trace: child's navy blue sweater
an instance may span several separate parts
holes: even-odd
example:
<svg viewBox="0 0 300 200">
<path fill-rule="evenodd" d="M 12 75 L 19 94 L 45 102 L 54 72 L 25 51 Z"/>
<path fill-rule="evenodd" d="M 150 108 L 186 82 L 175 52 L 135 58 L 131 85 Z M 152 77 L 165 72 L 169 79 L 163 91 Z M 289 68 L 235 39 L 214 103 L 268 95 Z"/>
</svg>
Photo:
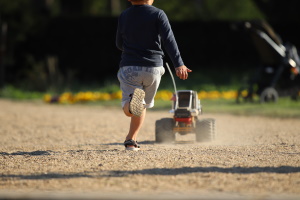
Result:
<svg viewBox="0 0 300 200">
<path fill-rule="evenodd" d="M 137 66 L 156 67 L 163 66 L 163 59 L 164 55 L 161 44 L 163 44 L 165 50 L 169 56 L 175 68 L 184 65 L 168 19 L 164 11 L 153 6 L 147 5 L 134 5 L 122 12 L 119 18 L 118 27 L 116 38 L 116 45 L 122 52 L 120 67 L 127 66 Z"/>
</svg>

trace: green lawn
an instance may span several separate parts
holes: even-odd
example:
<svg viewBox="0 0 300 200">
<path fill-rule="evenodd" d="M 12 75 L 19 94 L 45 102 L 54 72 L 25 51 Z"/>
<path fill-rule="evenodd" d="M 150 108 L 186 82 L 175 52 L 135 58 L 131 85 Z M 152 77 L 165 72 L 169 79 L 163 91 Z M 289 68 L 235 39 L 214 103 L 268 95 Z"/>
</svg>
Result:
<svg viewBox="0 0 300 200">
<path fill-rule="evenodd" d="M 243 103 L 237 104 L 233 98 L 232 100 L 216 99 L 211 100 L 207 99 L 201 100 L 201 104 L 203 109 L 203 113 L 223 113 L 239 115 L 247 115 L 266 116 L 271 117 L 294 118 L 300 118 L 300 101 L 293 101 L 289 98 L 279 98 L 278 103 L 268 103 L 262 104 L 258 103 Z M 7 98 L 17 100 L 31 100 L 35 101 L 38 100 L 42 101 L 43 93 L 32 92 L 28 92 L 11 87 L 7 87 L 0 91 L 0 98 Z M 102 101 L 81 103 L 82 105 L 91 106 L 117 107 L 120 107 L 120 100 L 112 100 L 108 101 Z M 165 110 L 167 113 L 171 108 L 172 101 L 155 100 L 155 107 L 150 110 Z"/>
<path fill-rule="evenodd" d="M 280 98 L 277 103 L 268 103 L 262 104 L 258 103 L 241 103 L 239 104 L 235 103 L 235 100 L 202 100 L 201 102 L 203 113 L 227 113 L 237 115 L 252 115 L 272 117 L 293 118 L 300 118 L 300 101 L 293 101 L 288 98 Z M 156 101 L 155 108 L 152 110 L 160 110 L 164 109 L 167 110 L 171 109 L 171 102 L 165 101 Z"/>
</svg>

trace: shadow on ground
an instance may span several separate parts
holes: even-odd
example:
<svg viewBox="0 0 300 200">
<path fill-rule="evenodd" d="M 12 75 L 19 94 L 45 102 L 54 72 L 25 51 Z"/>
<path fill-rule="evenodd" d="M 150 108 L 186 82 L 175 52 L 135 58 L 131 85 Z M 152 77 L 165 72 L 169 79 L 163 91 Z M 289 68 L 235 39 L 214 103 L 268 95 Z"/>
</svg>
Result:
<svg viewBox="0 0 300 200">
<path fill-rule="evenodd" d="M 244 174 L 267 173 L 275 173 L 279 174 L 296 173 L 300 173 L 300 167 L 284 166 L 279 167 L 233 167 L 229 168 L 215 167 L 185 167 L 173 169 L 163 168 L 156 168 L 139 170 L 127 171 L 107 171 L 93 172 L 71 173 L 59 173 L 31 174 L 27 175 L 21 174 L 1 174 L 0 177 L 2 179 L 12 178 L 21 179 L 38 179 L 36 180 L 45 179 L 60 179 L 83 178 L 90 178 L 113 177 L 124 177 L 132 175 L 180 175 L 192 173 L 214 173 L 237 174 Z"/>
</svg>

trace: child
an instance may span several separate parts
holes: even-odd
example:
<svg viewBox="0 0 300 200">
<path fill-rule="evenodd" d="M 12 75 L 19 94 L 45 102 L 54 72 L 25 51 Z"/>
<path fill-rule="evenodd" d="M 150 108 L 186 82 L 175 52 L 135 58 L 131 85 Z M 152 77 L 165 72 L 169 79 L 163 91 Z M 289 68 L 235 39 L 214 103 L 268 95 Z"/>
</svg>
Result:
<svg viewBox="0 0 300 200">
<path fill-rule="evenodd" d="M 119 18 L 116 39 L 116 45 L 122 52 L 121 60 L 118 73 L 118 78 L 120 82 L 120 87 L 122 91 L 122 107 L 126 116 L 131 117 L 130 128 L 125 140 L 124 145 L 126 150 L 140 150 L 136 140 L 139 131 L 144 121 L 146 112 L 146 108 L 150 108 L 154 106 L 154 98 L 160 83 L 161 77 L 165 71 L 163 64 L 163 58 L 164 54 L 161 45 L 163 44 L 176 70 L 176 74 L 179 78 L 184 80 L 188 78 L 188 73 L 192 71 L 185 66 L 182 60 L 177 44 L 167 17 L 164 11 L 152 6 L 154 0 L 129 0 L 133 6 L 122 12 Z"/>
</svg>

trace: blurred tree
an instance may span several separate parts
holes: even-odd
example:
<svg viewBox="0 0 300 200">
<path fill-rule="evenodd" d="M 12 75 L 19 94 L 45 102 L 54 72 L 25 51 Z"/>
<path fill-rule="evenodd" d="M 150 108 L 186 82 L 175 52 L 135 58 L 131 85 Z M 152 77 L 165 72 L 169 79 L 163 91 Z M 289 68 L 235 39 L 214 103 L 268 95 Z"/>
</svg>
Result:
<svg viewBox="0 0 300 200">
<path fill-rule="evenodd" d="M 25 45 L 32 37 L 34 41 L 39 39 L 43 30 L 48 24 L 49 16 L 52 12 L 52 8 L 48 6 L 47 2 L 51 4 L 50 0 L 13 0 L 15 1 L 7 0 L 0 0 L 0 6 L 1 22 L 0 27 L 2 27 L 2 42 L 3 40 L 3 21 L 6 25 L 4 27 L 6 35 L 5 40 L 6 45 L 5 52 L 6 54 L 2 53 L 2 74 L 1 76 L 7 79 L 12 80 L 17 80 L 21 78 L 25 74 L 29 73 L 34 66 L 37 62 L 31 51 L 32 45 L 30 44 Z M 7 71 L 13 71 L 16 72 L 10 75 L 12 76 L 5 76 Z M 17 71 L 13 68 L 21 69 Z M 37 49 L 40 47 L 34 47 Z"/>
<path fill-rule="evenodd" d="M 121 5 L 120 0 L 111 0 L 111 5 L 110 3 L 111 7 L 111 13 L 113 16 L 118 15 L 121 11 Z"/>
<path fill-rule="evenodd" d="M 1 13 L 0 16 L 0 89 L 4 87 L 5 83 L 5 62 L 6 46 L 7 24 L 6 22 L 2 22 L 1 17 Z"/>
<path fill-rule="evenodd" d="M 82 15 L 83 12 L 84 2 L 83 0 L 60 0 L 61 11 L 61 15 L 64 16 L 78 16 Z"/>
<path fill-rule="evenodd" d="M 85 0 L 85 15 L 98 16 L 118 16 L 122 11 L 124 9 L 127 7 L 127 1 L 121 0 L 100 0 L 102 1 L 96 0 Z"/>
<path fill-rule="evenodd" d="M 172 0 L 172 4 L 170 1 L 155 1 L 154 5 L 164 10 L 168 15 L 171 20 L 183 21 L 184 20 L 201 20 L 205 21 L 220 20 L 244 20 L 256 18 L 260 18 L 260 19 L 264 18 L 263 14 L 258 10 L 256 6 L 252 0 L 242 0 L 244 1 L 236 0 L 225 1 L 223 0 L 185 0 L 183 4 L 181 0 Z"/>
<path fill-rule="evenodd" d="M 300 13 L 298 9 L 300 8 L 300 1 L 298 0 L 253 0 L 257 6 L 266 16 L 268 21 L 273 22 L 291 22 L 293 23 L 298 22 L 299 24 L 300 17 Z"/>
<path fill-rule="evenodd" d="M 243 0 L 245 1 L 235 0 L 228 1 L 220 0 L 205 0 L 202 7 L 201 12 L 200 11 L 202 20 L 232 20 L 236 21 L 240 20 L 259 19 L 263 19 L 264 17 L 262 13 L 257 8 L 253 2 L 252 0 Z"/>
<path fill-rule="evenodd" d="M 241 20 L 257 18 L 264 18 L 263 14 L 260 11 L 253 2 L 253 0 L 243 0 L 245 1 L 235 0 L 228 1 L 220 0 L 175 0 L 169 1 L 165 0 L 163 1 L 155 1 L 153 6 L 163 9 L 168 15 L 170 19 L 175 21 L 192 20 L 201 20 L 205 21 L 218 20 Z M 55 0 L 60 1 L 64 8 L 67 7 L 76 9 L 75 7 L 83 9 L 80 13 L 86 16 L 117 16 L 125 9 L 131 5 L 128 1 L 124 0 L 84 0 Z M 78 1 L 82 1 L 79 5 Z M 60 11 L 65 13 L 65 10 Z"/>
<path fill-rule="evenodd" d="M 100 18 L 110 18 L 109 23 L 105 24 L 105 31 L 110 30 L 112 33 L 116 27 L 109 26 L 116 21 L 115 17 L 119 16 L 120 13 L 131 5 L 127 0 L 0 0 L 0 26 L 5 32 L 5 38 L 6 42 L 5 51 L 5 66 L 15 67 L 12 72 L 25 70 L 32 70 L 31 66 L 38 65 L 42 66 L 42 57 L 49 53 L 49 49 L 44 48 L 46 42 L 52 43 L 53 38 L 45 38 L 47 28 L 52 24 L 63 22 L 64 23 L 72 21 L 75 25 L 81 20 L 93 23 L 103 20 Z M 203 21 L 207 22 L 214 21 L 235 21 L 255 19 L 265 19 L 273 25 L 279 22 L 287 27 L 279 28 L 280 32 L 284 31 L 294 33 L 292 40 L 298 41 L 298 36 L 296 31 L 291 31 L 291 27 L 300 21 L 300 12 L 297 10 L 300 6 L 300 0 L 232 0 L 228 1 L 222 0 L 155 0 L 154 6 L 163 9 L 167 14 L 171 21 Z M 4 53 L 2 52 L 0 56 L 1 63 L 3 64 Z M 17 77 L 16 73 L 11 73 L 12 75 Z M 60 35 L 59 30 L 55 30 Z M 4 40 L 2 35 L 2 42 Z"/>
</svg>

